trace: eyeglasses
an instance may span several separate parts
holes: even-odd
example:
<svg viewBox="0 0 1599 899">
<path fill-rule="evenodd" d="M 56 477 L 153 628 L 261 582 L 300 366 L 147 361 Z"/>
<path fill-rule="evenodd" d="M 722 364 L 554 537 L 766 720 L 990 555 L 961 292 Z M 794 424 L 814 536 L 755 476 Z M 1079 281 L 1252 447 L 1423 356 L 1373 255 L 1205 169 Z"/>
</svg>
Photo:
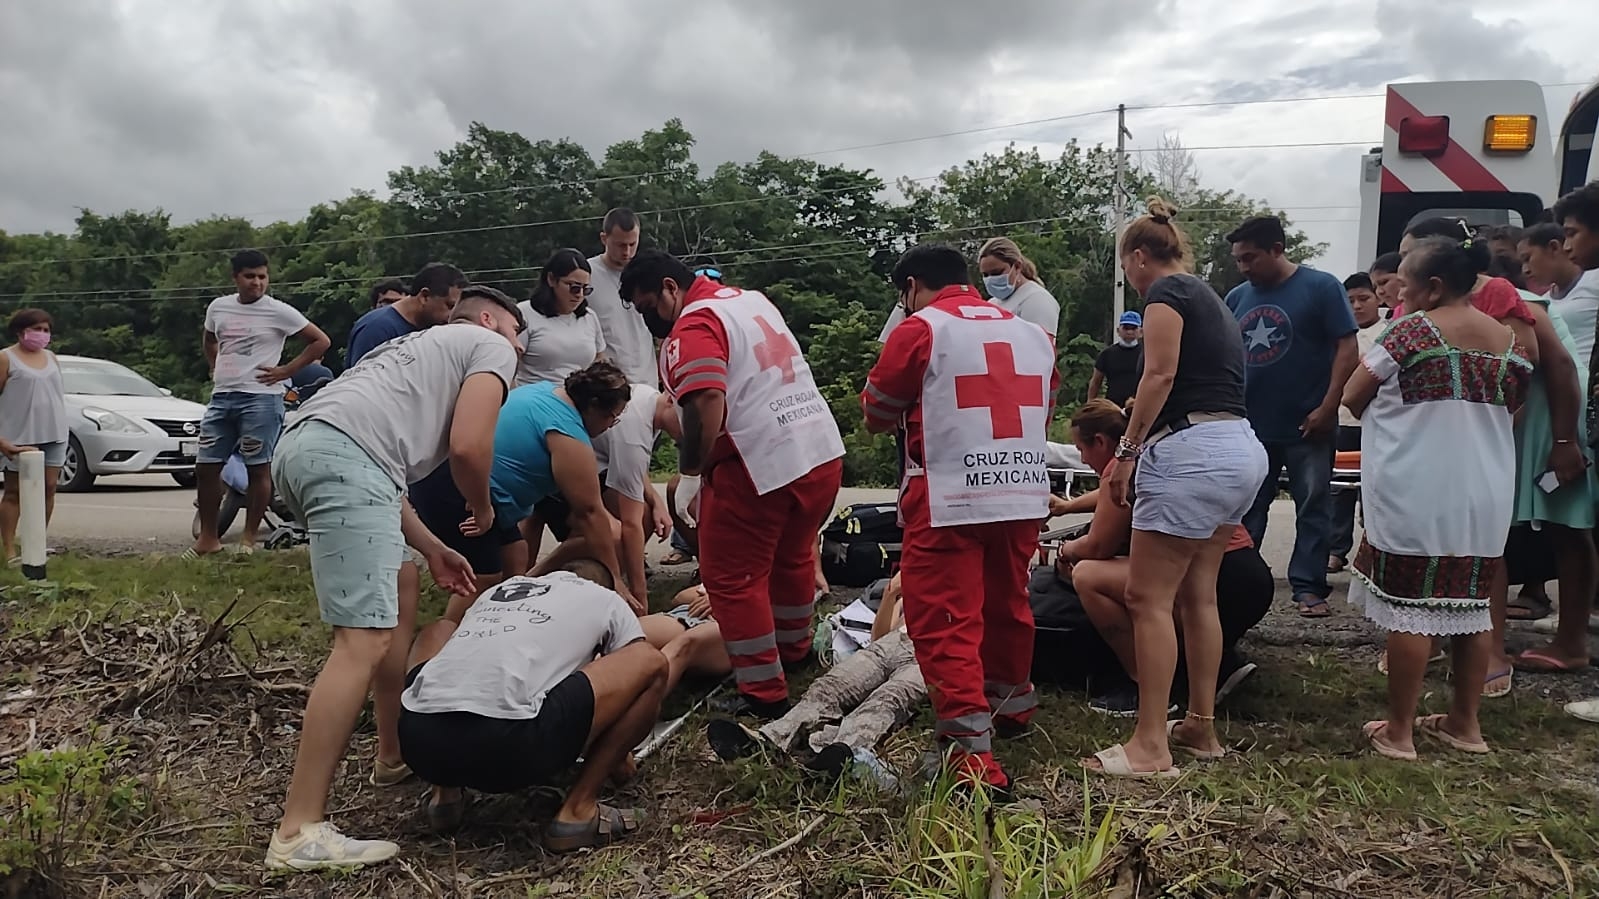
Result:
<svg viewBox="0 0 1599 899">
<path fill-rule="evenodd" d="M 594 289 L 592 285 L 569 280 L 563 280 L 559 282 L 566 287 L 571 294 L 575 296 L 581 296 L 586 298 L 592 295 Z"/>
</svg>

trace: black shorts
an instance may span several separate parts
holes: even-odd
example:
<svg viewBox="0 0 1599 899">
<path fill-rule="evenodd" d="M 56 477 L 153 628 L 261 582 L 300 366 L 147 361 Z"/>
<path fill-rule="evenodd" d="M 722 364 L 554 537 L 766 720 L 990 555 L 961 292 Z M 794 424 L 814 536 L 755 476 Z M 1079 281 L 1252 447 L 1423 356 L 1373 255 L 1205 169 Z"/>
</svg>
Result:
<svg viewBox="0 0 1599 899">
<path fill-rule="evenodd" d="M 572 673 L 549 691 L 535 719 L 498 719 L 467 712 L 419 713 L 402 707 L 397 725 L 402 759 L 420 779 L 434 786 L 466 788 L 486 793 L 510 793 L 549 782 L 570 768 L 583 753 L 593 721 L 594 697 L 588 677 L 580 671 Z M 418 665 L 408 673 L 405 682 L 408 689 L 423 665 Z"/>
<path fill-rule="evenodd" d="M 570 538 L 573 529 L 571 523 L 571 508 L 564 496 L 558 493 L 545 498 L 535 505 L 534 512 L 545 524 L 558 541 L 563 542 Z M 602 494 L 605 488 L 605 471 L 599 471 L 599 483 Z"/>
<path fill-rule="evenodd" d="M 460 524 L 470 515 L 464 498 L 454 484 L 449 465 L 445 463 L 421 481 L 411 485 L 408 492 L 410 501 L 420 520 L 440 541 L 466 558 L 475 574 L 491 575 L 502 573 L 501 547 L 521 539 L 515 521 L 496 521 L 492 531 L 477 537 L 469 537 L 461 533 Z"/>
</svg>

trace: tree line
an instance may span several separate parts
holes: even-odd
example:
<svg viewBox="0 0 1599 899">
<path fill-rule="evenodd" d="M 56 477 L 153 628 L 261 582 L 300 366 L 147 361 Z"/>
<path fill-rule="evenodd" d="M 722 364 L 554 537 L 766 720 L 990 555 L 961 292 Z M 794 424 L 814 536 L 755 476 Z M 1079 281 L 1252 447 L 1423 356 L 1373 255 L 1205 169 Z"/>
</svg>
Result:
<svg viewBox="0 0 1599 899">
<path fill-rule="evenodd" d="M 846 436 L 846 485 L 886 484 L 895 477 L 892 441 L 862 429 L 856 398 L 879 349 L 876 338 L 895 297 L 886 277 L 901 251 L 917 240 L 944 240 L 974 255 L 984 238 L 1009 235 L 1037 263 L 1042 279 L 1061 304 L 1059 349 L 1065 405 L 1084 392 L 1095 355 L 1111 334 L 1115 151 L 1069 143 L 1056 159 L 1014 145 L 948 169 L 934 178 L 889 182 L 873 171 L 763 153 L 749 163 L 725 163 L 704 174 L 691 158 L 695 138 L 676 120 L 613 145 L 598 159 L 572 140 L 540 140 L 474 123 L 463 141 L 438 153 L 435 165 L 401 168 L 388 175 L 386 200 L 365 191 L 315 206 L 302 219 L 259 225 L 233 215 L 175 225 L 162 210 L 80 213 L 72 233 L 0 234 L 0 313 L 37 305 L 56 317 L 58 351 L 115 360 L 186 397 L 203 401 L 210 387 L 199 338 L 206 304 L 231 290 L 227 260 L 234 249 L 256 246 L 271 256 L 272 294 L 300 308 L 334 338 L 328 364 L 337 370 L 349 327 L 369 306 L 367 289 L 380 278 L 410 274 L 429 261 L 448 261 L 473 279 L 525 297 L 547 255 L 563 246 L 598 253 L 598 220 L 610 207 L 625 206 L 640 213 L 644 240 L 700 265 L 715 265 L 730 283 L 763 291 L 784 311 Z M 1198 272 L 1223 293 L 1237 282 L 1222 235 L 1248 216 L 1272 210 L 1253 198 L 1203 187 L 1180 142 L 1168 141 L 1147 170 L 1134 169 L 1126 182 L 1130 199 L 1158 190 L 1189 211 L 1179 218 L 1194 240 Z M 1322 250 L 1290 228 L 1290 253 L 1298 260 Z"/>
</svg>

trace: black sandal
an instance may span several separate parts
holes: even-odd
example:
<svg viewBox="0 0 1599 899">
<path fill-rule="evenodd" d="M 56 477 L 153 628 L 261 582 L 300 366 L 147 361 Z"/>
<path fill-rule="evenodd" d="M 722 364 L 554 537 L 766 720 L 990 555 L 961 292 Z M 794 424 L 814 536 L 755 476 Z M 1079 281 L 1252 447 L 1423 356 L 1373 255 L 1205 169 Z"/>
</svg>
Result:
<svg viewBox="0 0 1599 899">
<path fill-rule="evenodd" d="M 598 802 L 595 818 L 585 822 L 563 822 L 552 819 L 545 827 L 542 842 L 547 851 L 560 854 L 587 848 L 603 848 L 637 831 L 643 820 L 643 809 L 621 809 Z"/>
<path fill-rule="evenodd" d="M 1544 619 L 1553 614 L 1553 604 L 1547 597 L 1531 596 L 1524 594 L 1519 594 L 1507 602 L 1506 615 L 1507 620 L 1518 621 L 1532 621 Z"/>
</svg>

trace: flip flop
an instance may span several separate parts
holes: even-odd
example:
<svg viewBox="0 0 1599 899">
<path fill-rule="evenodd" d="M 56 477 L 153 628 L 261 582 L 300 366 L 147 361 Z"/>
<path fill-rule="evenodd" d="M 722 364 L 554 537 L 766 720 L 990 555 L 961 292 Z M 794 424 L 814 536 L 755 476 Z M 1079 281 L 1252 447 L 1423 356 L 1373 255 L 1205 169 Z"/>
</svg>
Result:
<svg viewBox="0 0 1599 899">
<path fill-rule="evenodd" d="M 637 831 L 643 820 L 643 811 L 639 809 L 620 809 L 598 802 L 594 819 L 582 822 L 563 822 L 553 819 L 546 825 L 542 839 L 543 846 L 548 851 L 559 854 L 571 852 L 587 848 L 603 848 Z"/>
<path fill-rule="evenodd" d="M 181 561 L 190 562 L 212 557 L 221 554 L 224 550 L 219 550 L 202 554 L 197 551 L 191 546 L 178 556 Z"/>
<path fill-rule="evenodd" d="M 1599 698 L 1570 702 L 1563 707 L 1566 713 L 1578 719 L 1591 723 L 1599 724 Z"/>
<path fill-rule="evenodd" d="M 1488 754 L 1492 752 L 1491 748 L 1483 741 L 1470 742 L 1461 739 L 1443 729 L 1442 725 L 1448 716 L 1444 714 L 1435 714 L 1416 718 L 1414 723 L 1415 729 L 1438 739 L 1450 747 L 1459 751 L 1472 754 Z"/>
<path fill-rule="evenodd" d="M 1327 574 L 1333 574 L 1340 573 L 1348 567 L 1348 563 L 1346 559 L 1336 556 L 1330 556 L 1326 568 Z"/>
<path fill-rule="evenodd" d="M 1175 738 L 1174 733 L 1177 726 L 1181 723 L 1183 719 L 1169 720 L 1167 726 L 1168 741 L 1171 748 L 1179 750 L 1200 761 L 1213 761 L 1220 760 L 1226 757 L 1228 751 L 1225 747 L 1217 751 L 1203 750 L 1185 743 Z"/>
<path fill-rule="evenodd" d="M 1113 777 L 1132 779 L 1167 779 L 1176 778 L 1181 775 L 1181 770 L 1174 766 L 1155 771 L 1137 771 L 1132 768 L 1127 758 L 1124 745 L 1119 744 L 1095 753 L 1094 758 L 1100 763 L 1099 767 L 1090 766 L 1085 758 L 1081 763 L 1085 770 Z"/>
<path fill-rule="evenodd" d="M 1362 735 L 1367 739 L 1374 751 L 1387 758 L 1402 761 L 1417 761 L 1419 756 L 1412 750 L 1402 750 L 1381 740 L 1380 735 L 1385 731 L 1388 724 L 1386 720 L 1368 721 L 1362 728 Z"/>
<path fill-rule="evenodd" d="M 1513 680 L 1514 668 L 1509 668 L 1497 673 L 1490 672 L 1486 678 L 1481 694 L 1482 698 L 1501 698 L 1510 694 L 1513 687 Z M 1490 689 L 1487 685 L 1501 680 L 1505 681 L 1503 687 Z"/>
<path fill-rule="evenodd" d="M 1303 594 L 1301 598 L 1295 598 L 1298 605 L 1298 612 L 1301 618 L 1321 618 L 1330 617 L 1332 611 L 1327 599 L 1309 594 Z"/>
<path fill-rule="evenodd" d="M 1582 671 L 1589 667 L 1587 660 L 1578 664 L 1568 663 L 1541 651 L 1534 650 L 1521 653 L 1512 661 L 1516 669 L 1537 673 L 1573 673 Z"/>
<path fill-rule="evenodd" d="M 1506 613 L 1507 620 L 1514 621 L 1534 621 L 1546 618 L 1553 614 L 1553 603 L 1546 598 L 1526 597 L 1519 595 L 1507 602 Z"/>
</svg>

